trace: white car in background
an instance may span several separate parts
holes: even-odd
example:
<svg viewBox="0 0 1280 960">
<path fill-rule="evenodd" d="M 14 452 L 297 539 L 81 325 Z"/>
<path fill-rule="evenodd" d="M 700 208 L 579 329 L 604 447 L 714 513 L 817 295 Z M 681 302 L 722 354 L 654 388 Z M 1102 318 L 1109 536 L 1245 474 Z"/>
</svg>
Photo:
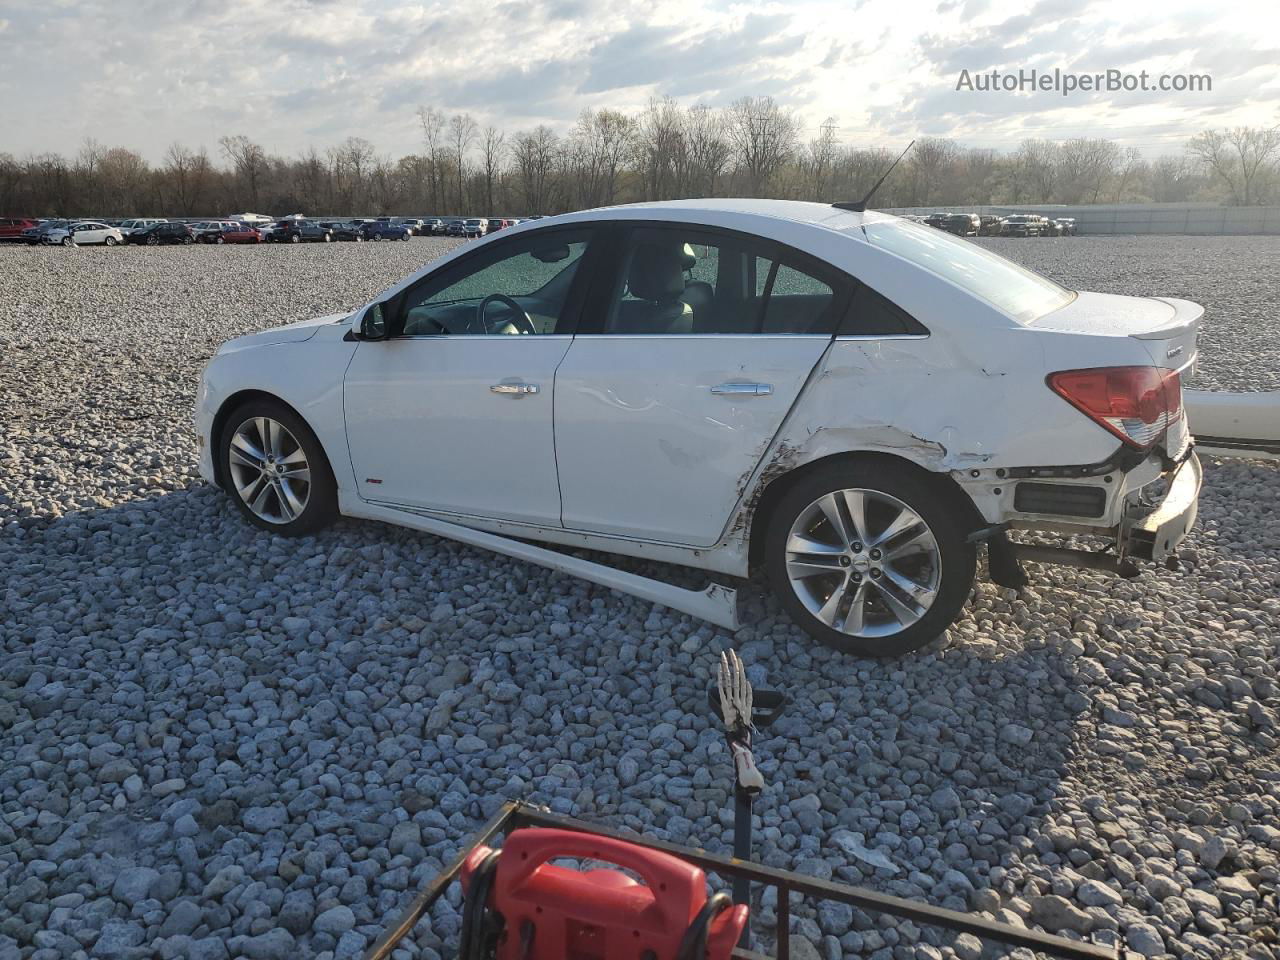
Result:
<svg viewBox="0 0 1280 960">
<path fill-rule="evenodd" d="M 118 228 L 123 235 L 128 235 L 136 231 L 144 230 L 158 223 L 168 222 L 167 218 L 134 218 L 122 222 Z"/>
<path fill-rule="evenodd" d="M 100 222 L 90 221 L 79 221 L 60 228 L 51 229 L 44 236 L 44 243 L 67 246 L 94 245 L 114 246 L 124 242 L 123 234 L 120 229 Z"/>
<path fill-rule="evenodd" d="M 979 545 L 987 543 L 993 580 L 1016 585 L 1024 575 L 1018 560 L 1067 563 L 1134 575 L 1136 560 L 1169 561 L 1194 521 L 1202 476 L 1181 404 L 1180 374 L 1194 362 L 1201 307 L 1183 300 L 1073 292 L 958 237 L 856 206 L 729 198 L 642 204 L 579 212 L 517 226 L 451 252 L 356 311 L 240 337 L 223 345 L 202 373 L 196 411 L 203 477 L 223 487 L 252 524 L 286 535 L 312 533 L 342 515 L 381 520 L 440 534 L 566 570 L 731 627 L 739 622 L 728 587 L 685 590 L 529 543 L 534 541 L 680 564 L 742 579 L 761 569 L 790 615 L 825 644 L 860 654 L 893 656 L 931 641 L 954 620 L 971 591 Z M 1011 543 L 1009 530 L 1097 537 L 1111 554 Z"/>
</svg>

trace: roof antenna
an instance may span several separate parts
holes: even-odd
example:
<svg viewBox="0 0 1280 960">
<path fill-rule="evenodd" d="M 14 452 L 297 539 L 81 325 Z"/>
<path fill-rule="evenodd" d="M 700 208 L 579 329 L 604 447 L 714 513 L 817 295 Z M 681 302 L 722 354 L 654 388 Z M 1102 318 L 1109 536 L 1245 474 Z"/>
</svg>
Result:
<svg viewBox="0 0 1280 960">
<path fill-rule="evenodd" d="M 861 213 L 865 212 L 867 203 L 914 144 L 914 138 L 894 162 L 862 199 L 858 201 L 846 201 L 833 203 L 832 206 L 839 209 L 848 210 Z"/>
</svg>

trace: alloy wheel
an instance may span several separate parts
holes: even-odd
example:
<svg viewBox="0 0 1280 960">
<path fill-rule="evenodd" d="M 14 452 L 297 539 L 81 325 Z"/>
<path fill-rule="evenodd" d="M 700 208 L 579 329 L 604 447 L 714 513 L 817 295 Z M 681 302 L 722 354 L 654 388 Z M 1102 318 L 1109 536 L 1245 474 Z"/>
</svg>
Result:
<svg viewBox="0 0 1280 960">
<path fill-rule="evenodd" d="M 813 616 L 832 629 L 854 637 L 888 637 L 903 631 L 924 617 L 937 597 L 941 579 L 941 551 L 932 530 L 918 513 L 899 499 L 877 490 L 854 488 L 833 491 L 818 498 L 799 513 L 788 534 L 786 544 L 786 574 L 797 597 Z"/>
<path fill-rule="evenodd" d="M 305 510 L 310 496 L 311 484 L 310 466 L 302 446 L 289 430 L 277 421 L 268 417 L 254 417 L 243 421 L 232 436 L 228 452 L 228 464 L 234 486 L 241 499 L 254 515 L 270 523 L 283 525 L 296 520 Z"/>
</svg>

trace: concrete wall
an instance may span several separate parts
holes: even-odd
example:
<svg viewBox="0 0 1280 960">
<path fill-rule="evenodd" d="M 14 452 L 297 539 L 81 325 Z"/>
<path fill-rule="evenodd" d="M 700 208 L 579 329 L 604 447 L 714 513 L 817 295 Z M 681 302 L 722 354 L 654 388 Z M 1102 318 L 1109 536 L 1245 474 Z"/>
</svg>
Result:
<svg viewBox="0 0 1280 960">
<path fill-rule="evenodd" d="M 1280 234 L 1280 206 L 1229 207 L 1207 204 L 1152 204 L 1066 205 L 995 205 L 889 208 L 883 212 L 922 215 L 937 211 L 1005 215 L 1017 213 L 1037 213 L 1050 218 L 1075 217 L 1079 234 L 1145 234 L 1234 235 Z"/>
</svg>

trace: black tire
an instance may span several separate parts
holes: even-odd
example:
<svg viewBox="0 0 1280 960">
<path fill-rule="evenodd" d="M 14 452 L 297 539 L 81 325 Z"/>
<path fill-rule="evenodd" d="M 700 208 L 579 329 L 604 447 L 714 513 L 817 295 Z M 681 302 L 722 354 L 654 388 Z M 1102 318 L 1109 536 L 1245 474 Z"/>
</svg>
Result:
<svg viewBox="0 0 1280 960">
<path fill-rule="evenodd" d="M 70 234 L 61 240 L 61 245 L 69 247 L 77 245 L 76 244 L 75 240 Z"/>
<path fill-rule="evenodd" d="M 222 245 L 226 242 L 224 237 L 218 235 L 213 242 L 218 245 Z"/>
<path fill-rule="evenodd" d="M 184 245 L 189 245 L 194 242 L 194 238 L 190 235 L 186 235 L 181 238 L 181 243 Z"/>
<path fill-rule="evenodd" d="M 147 236 L 146 243 L 148 245 L 159 245 L 160 241 L 158 237 L 153 235 Z"/>
<path fill-rule="evenodd" d="M 290 237 L 290 242 L 295 244 L 301 242 L 301 236 L 298 234 L 292 234 Z"/>
<path fill-rule="evenodd" d="M 308 535 L 330 525 L 338 516 L 336 484 L 329 461 L 315 434 L 303 420 L 283 403 L 272 400 L 255 400 L 238 407 L 226 420 L 218 440 L 219 473 L 224 488 L 239 511 L 255 526 L 288 537 Z M 300 446 L 311 474 L 305 508 L 290 522 L 273 522 L 257 515 L 237 490 L 230 462 L 231 442 L 240 427 L 255 418 L 268 418 L 285 427 Z"/>
<path fill-rule="evenodd" d="M 969 512 L 941 482 L 917 468 L 890 460 L 870 458 L 843 460 L 815 470 L 795 483 L 780 499 L 769 518 L 765 536 L 765 567 L 771 586 L 792 619 L 820 642 L 841 652 L 872 657 L 900 656 L 934 641 L 957 617 L 972 589 L 976 568 L 976 550 L 967 540 Z M 832 627 L 817 617 L 802 600 L 787 571 L 787 544 L 794 523 L 823 496 L 837 491 L 856 489 L 883 494 L 909 508 L 924 522 L 936 545 L 937 583 L 932 601 L 917 621 L 896 631 L 877 636 L 858 636 Z M 866 593 L 873 600 L 863 607 L 871 618 L 883 609 L 887 630 L 892 628 L 892 616 L 869 578 Z M 837 584 L 840 577 L 862 577 L 851 568 L 838 570 L 826 579 L 801 581 L 822 591 L 824 584 Z M 926 570 L 933 571 L 932 561 L 923 558 Z M 869 527 L 873 519 L 869 513 L 863 527 Z M 866 553 L 854 566 L 866 562 Z M 875 567 L 865 575 L 871 577 Z"/>
<path fill-rule="evenodd" d="M 107 236 L 105 239 L 104 244 L 109 247 L 116 246 L 117 242 L 115 238 L 111 236 Z"/>
</svg>

